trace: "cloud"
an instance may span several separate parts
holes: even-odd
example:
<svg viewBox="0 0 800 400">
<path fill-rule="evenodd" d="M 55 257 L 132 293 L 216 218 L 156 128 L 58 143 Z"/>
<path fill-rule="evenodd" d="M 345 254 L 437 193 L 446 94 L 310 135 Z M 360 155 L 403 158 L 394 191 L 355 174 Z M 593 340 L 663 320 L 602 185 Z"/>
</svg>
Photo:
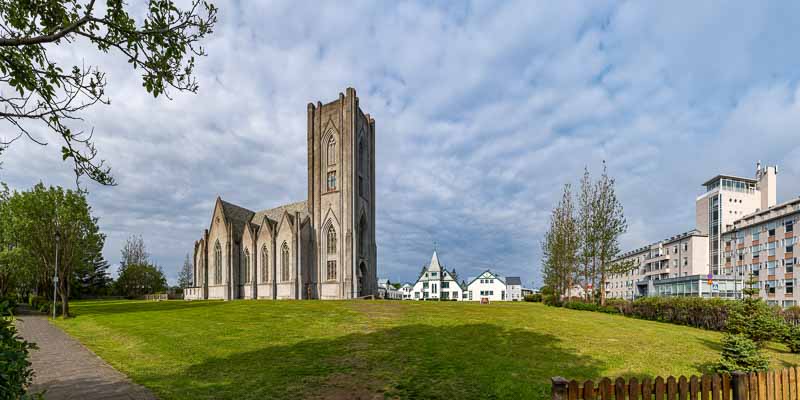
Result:
<svg viewBox="0 0 800 400">
<path fill-rule="evenodd" d="M 539 278 L 540 240 L 563 183 L 577 183 L 585 165 L 596 175 L 606 159 L 630 223 L 622 245 L 634 248 L 694 227 L 694 200 L 704 179 L 721 172 L 751 175 L 755 160 L 780 164 L 779 199 L 800 193 L 800 168 L 791 162 L 800 154 L 797 54 L 794 50 L 800 31 L 791 19 L 798 5 L 750 3 L 733 7 L 710 3 L 520 2 L 400 3 L 357 2 L 345 8 L 325 1 L 311 8 L 288 2 L 220 4 L 220 24 L 206 46 L 209 56 L 198 61 L 199 94 L 176 94 L 174 101 L 147 96 L 136 73 L 121 58 L 91 52 L 83 45 L 58 50 L 60 60 L 101 64 L 108 74 L 112 106 L 94 108 L 84 116 L 94 127 L 101 156 L 110 161 L 120 185 L 111 189 L 90 185 L 90 201 L 108 239 L 104 253 L 114 263 L 128 234 L 142 234 L 153 256 L 174 280 L 184 256 L 207 225 L 216 195 L 256 210 L 306 198 L 305 122 L 307 102 L 331 101 L 349 85 L 357 88 L 362 107 L 377 119 L 377 230 L 380 275 L 396 280 L 413 280 L 436 242 L 443 262 L 468 277 L 490 266 L 505 275 L 520 275 L 526 283 Z M 30 143 L 16 143 L 4 156 L 0 179 L 22 189 L 41 180 L 48 184 L 72 185 L 72 176 L 53 145 L 43 149 Z"/>
</svg>

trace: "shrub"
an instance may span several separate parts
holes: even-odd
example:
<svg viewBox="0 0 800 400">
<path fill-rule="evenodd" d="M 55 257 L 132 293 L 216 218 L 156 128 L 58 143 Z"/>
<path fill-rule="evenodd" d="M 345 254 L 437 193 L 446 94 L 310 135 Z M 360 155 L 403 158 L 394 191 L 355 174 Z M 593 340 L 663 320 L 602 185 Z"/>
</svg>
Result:
<svg viewBox="0 0 800 400">
<path fill-rule="evenodd" d="M 722 342 L 723 347 L 720 361 L 716 365 L 716 371 L 722 373 L 730 373 L 735 371 L 748 372 L 762 371 L 768 369 L 769 365 L 769 360 L 760 352 L 758 344 L 743 334 L 736 334 L 726 333 Z"/>
<path fill-rule="evenodd" d="M 27 398 L 25 393 L 27 386 L 32 382 L 33 372 L 29 358 L 29 351 L 36 348 L 35 345 L 24 340 L 18 336 L 12 317 L 6 316 L 0 316 L 0 354 L 2 354 L 2 362 L 0 362 L 0 398 L 5 399 L 14 399 Z"/>
<path fill-rule="evenodd" d="M 542 302 L 542 295 L 540 294 L 532 294 L 528 295 L 525 295 L 524 297 L 524 301 L 529 302 Z"/>
<path fill-rule="evenodd" d="M 743 334 L 760 346 L 764 343 L 776 338 L 785 338 L 787 326 L 780 314 L 779 310 L 774 309 L 759 299 L 748 298 L 736 303 L 736 307 L 733 307 L 726 324 L 726 331 L 733 334 Z"/>
<path fill-rule="evenodd" d="M 48 303 L 47 299 L 41 296 L 30 296 L 28 302 L 32 309 L 39 309 L 39 306 L 44 303 Z"/>
<path fill-rule="evenodd" d="M 544 296 L 543 297 L 543 301 L 546 305 L 551 306 L 561 307 L 563 304 L 559 296 L 555 295 L 546 295 Z"/>
<path fill-rule="evenodd" d="M 784 342 L 792 353 L 800 353 L 800 327 L 794 326 L 787 328 L 784 337 Z"/>
</svg>

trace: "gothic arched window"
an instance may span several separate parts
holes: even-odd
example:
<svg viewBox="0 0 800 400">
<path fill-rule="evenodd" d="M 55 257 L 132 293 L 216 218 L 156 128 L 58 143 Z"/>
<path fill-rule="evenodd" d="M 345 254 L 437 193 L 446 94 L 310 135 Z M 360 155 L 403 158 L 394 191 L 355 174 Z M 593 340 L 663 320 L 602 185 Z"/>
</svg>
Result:
<svg viewBox="0 0 800 400">
<path fill-rule="evenodd" d="M 281 249 L 281 281 L 290 281 L 290 266 L 289 264 L 290 260 L 289 253 L 289 249 L 288 245 L 284 242 Z"/>
<path fill-rule="evenodd" d="M 219 241 L 216 241 L 214 249 L 214 284 L 221 284 L 222 280 L 222 258 L 221 247 Z"/>
<path fill-rule="evenodd" d="M 245 249 L 244 272 L 244 281 L 245 283 L 249 283 L 251 282 L 250 265 L 251 265 L 250 260 L 250 254 L 249 249 Z"/>
<path fill-rule="evenodd" d="M 331 224 L 328 229 L 327 236 L 327 250 L 328 254 L 334 254 L 336 253 L 337 241 L 335 228 Z"/>
<path fill-rule="evenodd" d="M 260 264 L 261 272 L 261 282 L 268 282 L 268 252 L 266 244 L 262 246 L 261 253 L 261 266 Z"/>
<path fill-rule="evenodd" d="M 362 214 L 359 225 L 359 254 L 364 256 L 369 254 L 368 249 L 368 227 L 366 217 L 364 214 Z"/>
<path fill-rule="evenodd" d="M 328 141 L 327 146 L 327 159 L 328 165 L 335 165 L 336 163 L 336 141 L 333 135 L 331 135 Z"/>
<path fill-rule="evenodd" d="M 359 139 L 358 150 L 358 156 L 359 168 L 362 173 L 363 173 L 367 170 L 365 152 L 365 142 L 363 137 Z"/>
</svg>

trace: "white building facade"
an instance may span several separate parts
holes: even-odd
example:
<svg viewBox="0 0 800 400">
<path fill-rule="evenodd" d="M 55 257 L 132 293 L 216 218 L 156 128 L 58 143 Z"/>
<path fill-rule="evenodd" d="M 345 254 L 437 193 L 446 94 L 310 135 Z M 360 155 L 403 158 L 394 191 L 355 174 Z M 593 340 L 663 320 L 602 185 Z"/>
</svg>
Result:
<svg viewBox="0 0 800 400">
<path fill-rule="evenodd" d="M 412 291 L 414 300 L 462 300 L 464 291 L 457 280 L 457 276 L 440 264 L 436 251 L 434 251 L 430 263 L 423 268 L 417 281 L 414 285 Z"/>
<path fill-rule="evenodd" d="M 477 277 L 471 280 L 467 285 L 467 289 L 466 293 L 467 297 L 465 300 L 472 301 L 480 301 L 484 299 L 491 301 L 507 301 L 507 289 L 505 279 L 489 270 L 486 270 Z"/>
</svg>

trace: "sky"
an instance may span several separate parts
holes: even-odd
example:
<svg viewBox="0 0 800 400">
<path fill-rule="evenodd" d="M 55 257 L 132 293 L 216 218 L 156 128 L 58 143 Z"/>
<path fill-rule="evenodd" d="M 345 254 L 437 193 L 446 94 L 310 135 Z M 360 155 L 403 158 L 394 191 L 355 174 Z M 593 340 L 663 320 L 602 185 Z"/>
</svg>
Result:
<svg viewBox="0 0 800 400">
<path fill-rule="evenodd" d="M 306 104 L 333 101 L 348 87 L 355 87 L 363 110 L 376 119 L 376 227 L 379 277 L 412 282 L 436 245 L 441 263 L 469 277 L 489 268 L 504 276 L 521 276 L 526 286 L 540 284 L 541 240 L 551 211 L 565 183 L 577 184 L 585 166 L 597 177 L 605 160 L 623 206 L 629 229 L 620 239 L 623 250 L 641 246 L 694 228 L 694 202 L 705 180 L 719 173 L 753 176 L 756 161 L 779 166 L 778 202 L 800 195 L 800 52 L 800 27 L 793 18 L 800 13 L 800 2 L 560 2 L 520 1 L 396 2 L 295 2 L 218 2 L 219 18 L 214 34 L 203 43 L 209 55 L 197 61 L 198 94 L 174 93 L 171 100 L 146 94 L 139 76 L 119 53 L 100 54 L 82 41 L 53 49 L 54 58 L 69 65 L 99 65 L 107 74 L 110 106 L 97 105 L 81 115 L 92 129 L 100 157 L 108 161 L 119 186 L 103 187 L 84 180 L 95 216 L 107 238 L 103 254 L 116 269 L 126 237 L 141 234 L 152 257 L 174 284 L 179 266 L 209 223 L 216 196 L 255 211 L 306 198 Z M 0 180 L 19 190 L 40 183 L 75 187 L 71 165 L 61 161 L 58 140 L 41 130 L 51 144 L 45 147 L 18 140 L 1 157 Z M 8 125 L 0 125 L 0 137 L 9 138 L 15 131 Z"/>
</svg>

